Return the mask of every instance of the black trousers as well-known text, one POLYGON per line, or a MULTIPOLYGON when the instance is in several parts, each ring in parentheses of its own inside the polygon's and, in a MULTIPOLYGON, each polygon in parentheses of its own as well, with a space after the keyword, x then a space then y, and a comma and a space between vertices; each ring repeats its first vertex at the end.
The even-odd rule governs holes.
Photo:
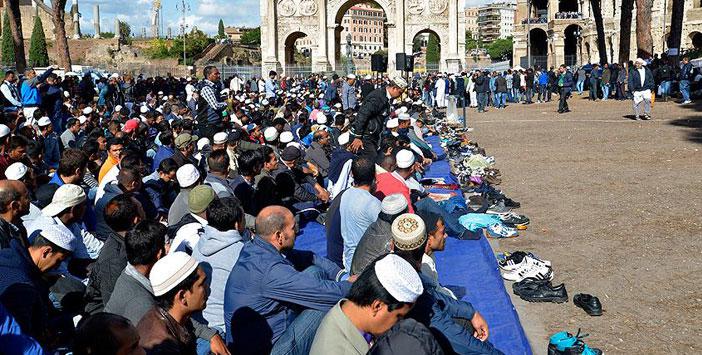
POLYGON ((561 88, 560 91, 559 108, 559 112, 562 112, 570 109, 568 107, 567 99, 570 94, 570 90, 569 89, 561 88))
POLYGON ((358 151, 357 155, 359 158, 364 157, 370 159, 374 164, 377 160, 379 152, 378 151, 379 148, 377 143, 370 141, 366 139, 362 139, 363 145, 363 149, 358 151))

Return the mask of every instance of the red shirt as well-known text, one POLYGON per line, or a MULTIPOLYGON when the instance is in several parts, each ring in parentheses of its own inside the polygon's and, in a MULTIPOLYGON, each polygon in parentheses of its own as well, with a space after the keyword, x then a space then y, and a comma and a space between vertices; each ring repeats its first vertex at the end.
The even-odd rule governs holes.
POLYGON ((377 188, 376 189, 375 196, 382 201, 386 196, 397 193, 402 194, 405 198, 409 207, 409 212, 414 213, 413 207, 411 203, 410 195, 410 191, 404 182, 403 178, 390 172, 384 172, 376 175, 377 188))

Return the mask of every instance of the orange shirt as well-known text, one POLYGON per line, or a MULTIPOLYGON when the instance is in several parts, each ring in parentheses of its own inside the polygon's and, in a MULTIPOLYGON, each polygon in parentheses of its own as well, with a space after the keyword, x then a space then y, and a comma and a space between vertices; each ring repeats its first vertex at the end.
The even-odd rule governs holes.
POLYGON ((108 157, 108 158, 102 166, 99 172, 98 181, 98 183, 100 183, 109 170, 119 162, 117 160, 112 158, 113 157, 108 157))

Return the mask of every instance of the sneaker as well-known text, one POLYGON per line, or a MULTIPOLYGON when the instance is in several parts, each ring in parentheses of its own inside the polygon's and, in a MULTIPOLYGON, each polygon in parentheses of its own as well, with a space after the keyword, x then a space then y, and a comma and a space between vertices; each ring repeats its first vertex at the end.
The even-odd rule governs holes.
POLYGON ((515 208, 520 208, 521 204, 520 203, 509 198, 505 198, 504 200, 504 204, 506 207, 515 208))
POLYGON ((685 104, 690 104, 693 103, 689 100, 685 100, 687 101, 684 101, 680 104, 687 105, 685 104))
POLYGON ((516 237, 519 235, 517 230, 514 228, 508 227, 501 224, 494 224, 485 228, 485 236, 491 238, 511 238, 516 237))
POLYGON ((502 274, 503 279, 510 281, 519 282, 527 278, 532 278, 548 280, 553 280, 553 270, 548 266, 531 262, 524 262, 519 265, 521 266, 509 271, 504 271, 502 274))
POLYGON ((650 120, 651 118, 651 116, 649 115, 644 115, 643 118, 643 120, 650 120))
POLYGON ((560 332, 555 334, 550 337, 548 348, 548 355, 602 355, 602 350, 595 348, 591 348, 586 345, 582 339, 588 336, 588 334, 580 335, 580 330, 579 328, 576 336, 566 332, 560 332))
POLYGON ((506 206, 504 201, 500 201, 490 206, 486 212, 488 214, 505 214, 511 212, 511 208, 506 206))
POLYGON ((640 121, 641 119, 641 117, 637 115, 637 117, 636 115, 634 119, 637 121, 640 121))
POLYGON ((524 266, 522 263, 532 264, 533 265, 551 267, 551 262, 546 260, 542 260, 533 254, 521 251, 517 251, 512 253, 504 253, 503 257, 498 261, 498 266, 503 270, 507 271, 511 271, 524 266))
POLYGON ((528 225, 530 221, 528 217, 512 212, 507 212, 509 213, 499 215, 502 222, 508 226, 515 228, 528 225))

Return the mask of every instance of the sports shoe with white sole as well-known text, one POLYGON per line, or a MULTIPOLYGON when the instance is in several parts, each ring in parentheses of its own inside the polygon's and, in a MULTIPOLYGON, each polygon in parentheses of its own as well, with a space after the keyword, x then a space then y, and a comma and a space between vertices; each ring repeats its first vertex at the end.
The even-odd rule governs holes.
POLYGON ((540 279, 553 280, 553 270, 549 267, 542 264, 536 264, 532 262, 527 262, 520 264, 521 266, 509 271, 503 271, 502 276, 505 280, 517 282, 521 281, 526 278, 536 278, 540 279))
POLYGON ((524 267, 523 263, 539 265, 542 265, 547 267, 551 267, 551 262, 546 260, 542 260, 538 258, 534 255, 530 253, 526 253, 521 251, 517 251, 510 254, 505 254, 503 259, 498 261, 498 265, 502 270, 507 271, 511 271, 521 267, 524 267))
POLYGON ((500 223, 501 224, 494 224, 489 226, 485 229, 485 233, 486 237, 495 238, 509 238, 516 237, 519 235, 518 231, 514 228, 508 227, 500 223))

